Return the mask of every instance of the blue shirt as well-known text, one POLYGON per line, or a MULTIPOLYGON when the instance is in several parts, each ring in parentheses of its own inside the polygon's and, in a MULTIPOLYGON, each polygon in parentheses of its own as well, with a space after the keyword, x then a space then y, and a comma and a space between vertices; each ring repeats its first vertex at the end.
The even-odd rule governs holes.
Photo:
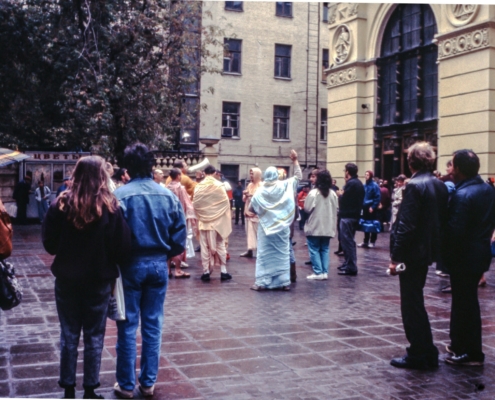
POLYGON ((132 232, 132 252, 134 257, 151 256, 166 256, 168 259, 180 254, 184 251, 187 233, 185 216, 181 205, 177 197, 169 190, 159 185, 150 178, 134 178, 127 184, 120 187, 114 193, 119 201, 124 217, 132 232))

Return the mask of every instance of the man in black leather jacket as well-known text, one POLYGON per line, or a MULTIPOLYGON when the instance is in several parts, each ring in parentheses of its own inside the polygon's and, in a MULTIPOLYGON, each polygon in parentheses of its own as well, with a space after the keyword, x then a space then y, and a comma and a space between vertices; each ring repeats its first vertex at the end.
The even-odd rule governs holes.
POLYGON ((395 269, 398 263, 404 263, 407 269, 400 274, 401 311, 405 333, 410 345, 407 349, 407 355, 401 358, 393 359, 391 365, 401 368, 424 369, 434 368, 438 366, 438 350, 434 344, 428 317, 424 304, 423 290, 428 272, 428 266, 437 260, 438 254, 441 250, 441 236, 446 222, 448 199, 448 190, 444 183, 434 177, 431 172, 435 158, 435 154, 431 146, 425 142, 418 142, 410 147, 408 151, 408 162, 410 169, 413 174, 404 191, 403 198, 396 220, 392 229, 390 241, 391 261, 390 266, 391 274, 396 275, 395 269))
POLYGON ((478 283, 484 272, 488 271, 491 261, 490 241, 495 225, 495 190, 486 183, 478 174, 480 164, 478 156, 471 150, 459 150, 454 153, 452 174, 456 187, 449 202, 447 227, 445 236, 444 259, 449 270, 452 289, 452 306, 450 328, 451 345, 447 346, 447 350, 451 355, 445 359, 446 363, 457 365, 482 366, 484 361, 484 356, 482 349, 481 319, 478 298, 478 283))
POLYGON ((345 175, 346 183, 343 190, 337 192, 339 199, 339 210, 338 214, 340 222, 339 225, 340 242, 344 251, 345 261, 339 268, 338 275, 349 275, 353 276, 357 275, 357 261, 355 237, 355 233, 358 226, 365 194, 364 186, 357 176, 358 168, 354 163, 348 163, 345 167, 345 175))

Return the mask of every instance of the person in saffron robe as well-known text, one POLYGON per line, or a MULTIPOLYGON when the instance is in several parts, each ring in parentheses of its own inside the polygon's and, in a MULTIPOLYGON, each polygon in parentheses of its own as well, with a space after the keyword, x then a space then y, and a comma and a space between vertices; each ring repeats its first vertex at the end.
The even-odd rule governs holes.
POLYGON ((253 258, 253 251, 257 249, 257 232, 259 220, 256 214, 249 210, 252 198, 256 191, 261 185, 262 171, 258 168, 252 168, 250 171, 250 177, 251 181, 244 192, 243 201, 245 202, 244 211, 246 223, 247 246, 248 250, 239 256, 243 257, 253 258))
POLYGON ((202 281, 208 282, 215 263, 219 263, 221 270, 221 280, 224 281, 232 279, 231 275, 227 273, 226 262, 227 253, 225 244, 232 230, 232 223, 230 202, 223 183, 217 180, 214 176, 216 169, 211 165, 205 168, 205 177, 201 182, 197 184, 194 190, 193 204, 198 220, 198 226, 200 234, 200 245, 203 270, 202 281))

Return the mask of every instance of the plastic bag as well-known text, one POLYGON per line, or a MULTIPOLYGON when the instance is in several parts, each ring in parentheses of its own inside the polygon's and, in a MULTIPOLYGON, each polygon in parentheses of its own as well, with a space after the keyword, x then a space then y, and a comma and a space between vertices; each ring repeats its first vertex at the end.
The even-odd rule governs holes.
POLYGON ((187 233, 186 246, 186 255, 187 259, 194 258, 195 256, 195 251, 193 241, 193 232, 191 228, 189 228, 187 233))
POLYGON ((108 312, 107 317, 112 320, 117 321, 122 321, 126 319, 125 312, 125 305, 124 292, 122 278, 119 268, 119 276, 120 277, 116 278, 115 285, 111 294, 109 303, 108 308, 108 312))

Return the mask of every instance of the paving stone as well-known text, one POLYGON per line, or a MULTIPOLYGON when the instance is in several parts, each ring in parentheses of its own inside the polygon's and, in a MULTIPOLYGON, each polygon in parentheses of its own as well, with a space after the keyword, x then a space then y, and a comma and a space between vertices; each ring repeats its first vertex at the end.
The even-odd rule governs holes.
MULTIPOLYGON (((375 249, 358 249, 359 276, 355 277, 339 277, 335 268, 342 260, 332 254, 338 244, 336 240, 331 241, 329 280, 321 282, 309 282, 304 279, 312 270, 301 263, 309 259, 303 234, 296 230, 294 239, 299 243, 294 247, 298 264, 298 281, 290 292, 270 291, 259 293, 249 290, 254 280, 255 259, 249 260, 236 256, 245 250, 245 235, 243 227, 235 226, 229 243, 231 258, 227 268, 233 276, 233 281, 220 283, 218 269, 214 270, 212 282, 205 284, 199 280, 202 270, 198 254, 189 260, 191 280, 170 280, 167 294, 158 377, 155 399, 322 399, 432 400, 449 399, 495 399, 495 317, 494 274, 487 272, 488 286, 478 291, 483 322, 483 337, 486 360, 484 368, 459 368, 444 364, 445 346, 449 341, 450 296, 441 293, 440 288, 449 281, 437 278, 431 266, 424 293, 435 342, 442 354, 438 370, 425 372, 395 369, 389 365, 390 358, 404 355, 407 344, 402 325, 398 279, 384 274, 388 261, 388 234, 380 234, 375 249)), ((63 393, 57 383, 59 372, 60 330, 54 298, 54 279, 49 270, 53 257, 46 254, 39 239, 41 230, 39 225, 15 227, 13 261, 24 288, 24 300, 19 306, 7 312, 0 311, 0 397, 60 398, 63 393)), ((115 378, 117 328, 115 322, 108 321, 100 375, 101 387, 96 391, 106 398, 116 399, 112 388, 115 378)), ((82 358, 83 345, 81 339, 77 369, 77 385, 81 389, 83 365, 82 358)), ((137 348, 141 351, 141 337, 138 329, 137 348)), ((136 387, 135 398, 143 398, 136 387)), ((83 397, 80 389, 76 396, 83 397)))

